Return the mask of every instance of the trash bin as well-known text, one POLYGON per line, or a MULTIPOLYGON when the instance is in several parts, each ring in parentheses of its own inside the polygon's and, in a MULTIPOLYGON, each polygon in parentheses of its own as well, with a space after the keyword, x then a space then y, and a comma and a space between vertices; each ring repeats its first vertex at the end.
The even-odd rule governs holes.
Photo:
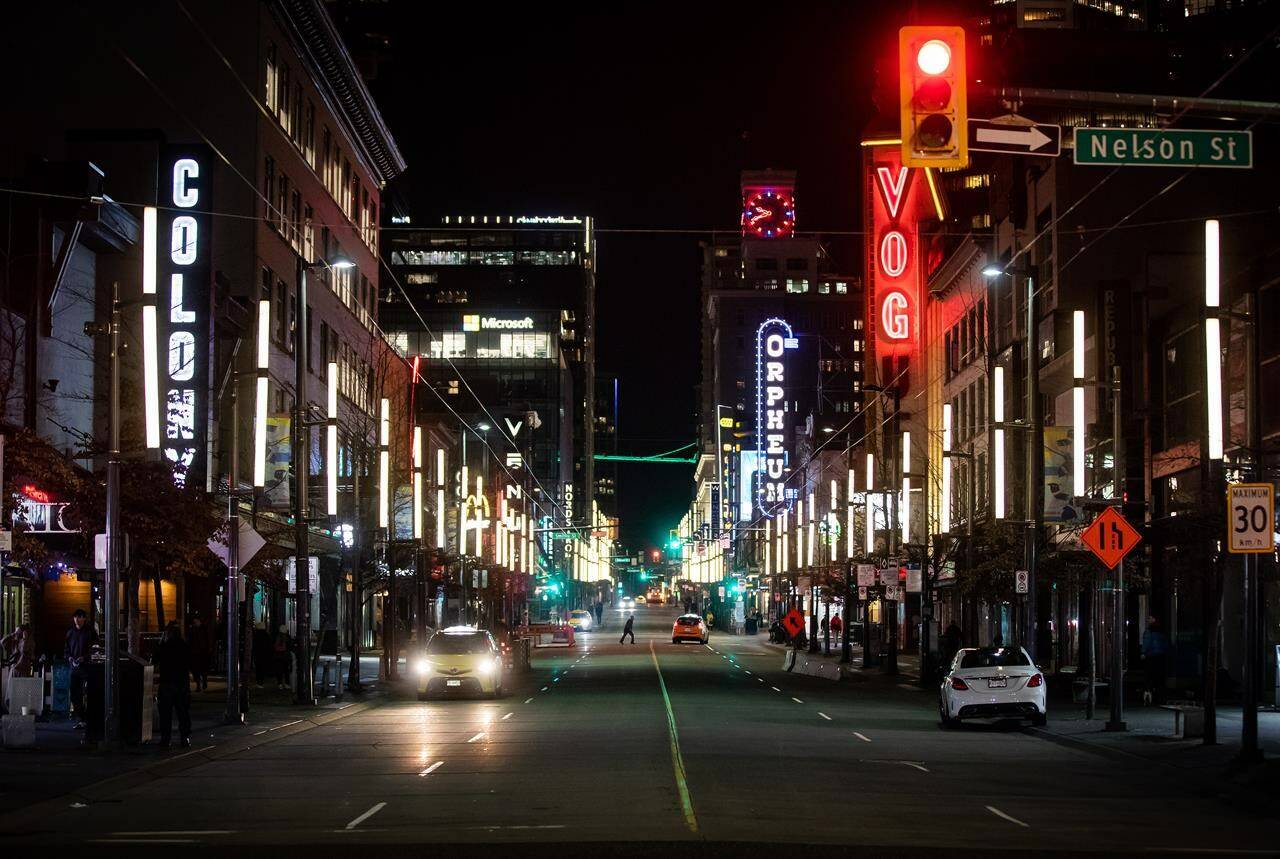
MULTIPOLYGON (((123 657, 118 660, 117 676, 118 684, 117 708, 119 712, 121 740, 126 744, 135 745, 152 739, 154 700, 153 681, 154 667, 131 657, 123 657)), ((104 690, 105 660, 96 660, 88 664, 86 688, 86 741, 101 742, 104 730, 104 690)))

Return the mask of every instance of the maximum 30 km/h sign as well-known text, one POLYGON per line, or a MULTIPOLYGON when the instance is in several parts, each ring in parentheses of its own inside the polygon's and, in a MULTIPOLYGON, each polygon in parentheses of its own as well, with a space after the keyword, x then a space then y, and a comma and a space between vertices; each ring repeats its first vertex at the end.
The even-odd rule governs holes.
POLYGON ((1228 525, 1228 548, 1231 553, 1270 553, 1275 547, 1274 508, 1274 491, 1272 484, 1230 484, 1227 493, 1228 525))

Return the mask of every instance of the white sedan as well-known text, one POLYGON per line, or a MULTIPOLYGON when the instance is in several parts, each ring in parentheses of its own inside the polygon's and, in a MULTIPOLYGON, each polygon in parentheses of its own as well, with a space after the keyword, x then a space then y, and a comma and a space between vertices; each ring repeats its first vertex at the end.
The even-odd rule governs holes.
POLYGON ((945 728, 955 727, 962 719, 973 718, 1016 717, 1029 718, 1034 726, 1046 725, 1047 711, 1046 681, 1043 674, 1022 647, 961 648, 954 659, 940 689, 939 710, 941 725, 945 728))

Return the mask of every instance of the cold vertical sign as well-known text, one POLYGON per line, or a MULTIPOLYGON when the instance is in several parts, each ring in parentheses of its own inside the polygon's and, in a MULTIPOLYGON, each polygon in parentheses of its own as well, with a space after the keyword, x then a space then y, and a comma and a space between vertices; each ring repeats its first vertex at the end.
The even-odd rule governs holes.
POLYGON ((174 466, 175 481, 180 484, 203 479, 207 470, 204 455, 208 408, 208 397, 211 222, 207 148, 195 146, 165 146, 160 164, 160 217, 157 261, 161 342, 166 345, 160 361, 164 372, 164 436, 161 443, 166 459, 174 466))

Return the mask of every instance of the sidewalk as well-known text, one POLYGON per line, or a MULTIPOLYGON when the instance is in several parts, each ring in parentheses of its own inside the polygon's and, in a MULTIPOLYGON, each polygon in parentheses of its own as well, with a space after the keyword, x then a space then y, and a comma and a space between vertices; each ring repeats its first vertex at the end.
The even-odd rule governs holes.
MULTIPOLYGON (((10 810, 72 793, 96 782, 178 757, 189 750, 180 749, 175 725, 173 749, 165 751, 158 748, 158 727, 151 745, 128 746, 112 754, 83 743, 84 731, 75 729, 75 719, 50 716, 49 720, 36 722, 36 748, 20 750, 0 749, 0 767, 6 775, 0 782, 0 807, 10 810)), ((339 703, 330 695, 322 698, 316 707, 294 705, 292 690, 277 690, 272 682, 260 689, 249 683, 249 711, 244 725, 223 725, 227 687, 223 677, 211 677, 208 690, 191 692, 192 748, 197 749, 236 735, 253 737, 313 716, 350 707, 354 702, 374 700, 384 691, 378 687, 378 655, 365 655, 361 660, 361 678, 366 690, 360 696, 347 693, 339 703)))

